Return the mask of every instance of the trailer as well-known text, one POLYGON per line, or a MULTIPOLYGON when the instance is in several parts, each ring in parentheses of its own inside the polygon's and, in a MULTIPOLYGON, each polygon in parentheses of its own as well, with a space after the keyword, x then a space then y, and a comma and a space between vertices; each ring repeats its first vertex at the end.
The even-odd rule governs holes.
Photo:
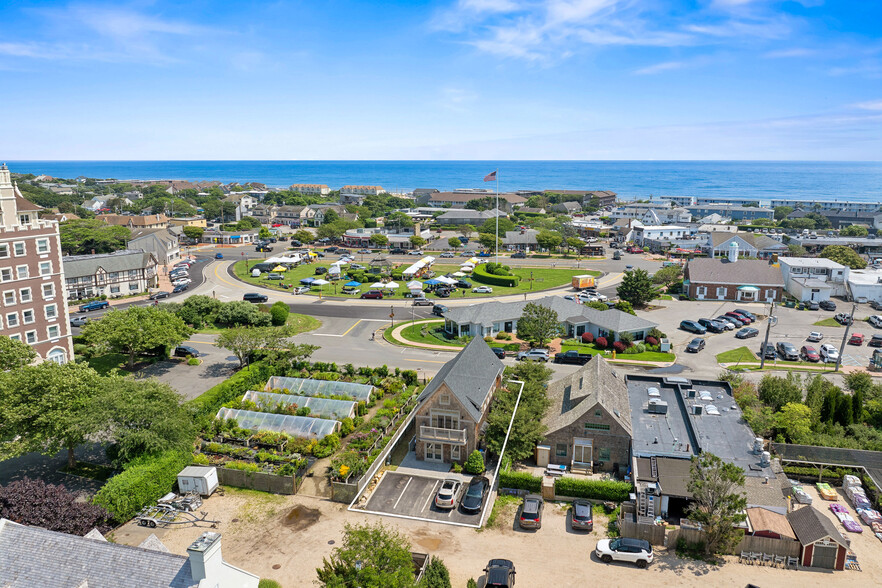
POLYGON ((178 474, 177 479, 179 491, 183 494, 191 493, 195 493, 206 497, 211 495, 218 487, 218 477, 216 467, 208 466, 191 466, 185 468, 178 474))
POLYGON ((169 506, 179 511, 184 511, 191 512, 197 510, 203 503, 202 498, 198 492, 191 491, 183 495, 179 495, 172 492, 159 499, 157 506, 169 506))
POLYGON ((207 519, 207 512, 201 510, 199 515, 186 511, 178 510, 172 506, 166 504, 160 505, 145 508, 135 517, 139 525, 152 528, 161 527, 167 527, 173 525, 187 525, 198 526, 199 523, 209 523, 215 529, 219 521, 207 519))

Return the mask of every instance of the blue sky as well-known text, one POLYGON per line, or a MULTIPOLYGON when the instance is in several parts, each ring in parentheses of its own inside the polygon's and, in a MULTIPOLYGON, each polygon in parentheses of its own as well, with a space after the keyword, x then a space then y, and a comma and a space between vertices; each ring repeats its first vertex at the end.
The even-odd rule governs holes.
POLYGON ((0 5, 1 159, 730 159, 881 160, 882 151, 882 2, 875 0, 805 0, 780 2, 756 0, 460 0, 444 2, 312 2, 7 2, 0 5))

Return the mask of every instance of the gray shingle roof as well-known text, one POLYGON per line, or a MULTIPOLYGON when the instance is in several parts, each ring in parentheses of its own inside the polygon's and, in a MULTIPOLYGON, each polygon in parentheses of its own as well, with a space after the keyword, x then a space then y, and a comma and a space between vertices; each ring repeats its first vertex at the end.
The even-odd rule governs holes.
POLYGON ((547 390, 551 405, 542 422, 547 425, 549 433, 566 427, 581 418, 596 405, 603 407, 624 429, 630 435, 632 431, 630 405, 627 386, 623 380, 619 378, 608 362, 599 356, 594 356, 586 365, 577 371, 550 383, 547 390))
POLYGON ((783 287, 783 278, 780 268, 772 265, 768 261, 758 260, 740 259, 734 263, 722 258, 698 258, 688 262, 686 269, 686 276, 692 284, 729 284, 783 287))
POLYGON ((536 235, 537 237, 539 231, 532 229, 528 229, 523 231, 519 230, 511 231, 506 231, 504 238, 502 239, 504 243, 508 245, 517 244, 537 244, 536 235))
POLYGON ((122 250, 107 254, 68 256, 62 258, 66 278, 71 278, 95 275, 99 266, 109 273, 143 269, 147 267, 149 263, 156 261, 152 253, 137 249, 135 250, 122 250))
POLYGON ((38 586, 70 588, 87 584, 89 588, 114 588, 136 585, 142 588, 189 588, 198 586, 198 581, 193 581, 188 557, 92 539, 22 525, 0 518, 0 586, 12 588, 30 588, 38 586))
POLYGON ((519 301, 506 303, 494 301, 462 307, 450 308, 445 317, 458 324, 471 323, 489 326, 494 322, 520 319, 524 306, 531 302, 555 310, 561 322, 568 321, 575 324, 590 323, 612 332, 633 331, 653 328, 658 324, 615 309, 601 311, 557 296, 547 296, 541 299, 527 302, 519 301))
POLYGON ((811 544, 825 537, 829 537, 834 541, 843 546, 848 547, 845 540, 830 520, 811 506, 806 505, 785 515, 797 538, 803 546, 811 544))
POLYGON ((446 363, 429 383, 419 397, 419 403, 429 398, 445 383, 475 421, 480 421, 482 414, 481 408, 494 390, 494 380, 504 371, 504 364, 500 361, 481 337, 474 337, 456 357, 446 363))
POLYGON ((737 237, 758 250, 762 250, 770 248, 787 248, 782 243, 766 235, 743 232, 738 232, 734 234, 722 232, 713 232, 710 237, 713 248, 717 248, 733 238, 737 237))

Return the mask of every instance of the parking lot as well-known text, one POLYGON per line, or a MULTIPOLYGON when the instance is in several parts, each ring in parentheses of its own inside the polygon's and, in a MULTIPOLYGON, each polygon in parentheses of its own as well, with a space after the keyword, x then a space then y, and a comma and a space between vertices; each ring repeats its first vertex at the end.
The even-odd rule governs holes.
MULTIPOLYGON (((369 512, 464 525, 479 525, 482 511, 475 513, 467 513, 458 508, 444 510, 436 508, 433 500, 443 480, 439 477, 421 476, 388 471, 383 477, 368 499, 365 509, 369 512)), ((449 476, 463 478, 464 486, 460 492, 464 492, 467 477, 453 475, 449 476)), ((488 504, 485 497, 484 508, 488 504)))

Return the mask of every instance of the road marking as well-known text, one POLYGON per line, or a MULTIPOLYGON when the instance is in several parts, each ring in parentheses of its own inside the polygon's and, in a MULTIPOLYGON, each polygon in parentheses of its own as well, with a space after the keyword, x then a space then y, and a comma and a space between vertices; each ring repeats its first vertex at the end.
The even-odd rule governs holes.
POLYGON ((425 511, 428 506, 429 502, 436 491, 436 487, 438 486, 439 481, 436 480, 432 487, 432 489, 427 498, 421 511, 425 511))
POLYGON ((354 329, 357 325, 361 323, 363 319, 360 319, 355 323, 348 329, 339 336, 345 336, 354 329))
POLYGON ((313 336, 319 336, 338 337, 342 337, 345 335, 339 334, 334 334, 316 333, 312 333, 313 336))
POLYGON ((401 493, 395 503, 392 510, 396 509, 400 501, 407 489, 409 485, 413 479, 412 477, 409 477, 407 482, 401 493))
POLYGON ((405 362, 406 361, 416 362, 433 363, 444 364, 448 362, 443 361, 427 360, 411 359, 403 358, 405 362))
POLYGON ((222 282, 231 286, 235 288, 240 288, 240 286, 227 280, 220 275, 219 271, 221 267, 225 267, 225 264, 221 263, 217 263, 215 267, 214 273, 217 278, 222 282))

